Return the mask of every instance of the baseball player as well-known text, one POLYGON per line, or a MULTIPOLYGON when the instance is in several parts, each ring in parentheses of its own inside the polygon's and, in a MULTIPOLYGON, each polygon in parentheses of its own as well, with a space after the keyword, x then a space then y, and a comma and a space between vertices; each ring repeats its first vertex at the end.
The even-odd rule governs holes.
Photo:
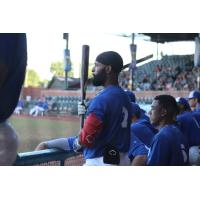
MULTIPOLYGON (((88 106, 84 126, 80 132, 79 136, 73 141, 75 148, 82 148, 85 161, 85 165, 129 165, 130 163, 128 156, 128 152, 130 144, 130 135, 131 113, 131 103, 128 97, 122 88, 118 85, 118 76, 123 66, 123 61, 121 57, 117 52, 111 51, 101 53, 97 56, 93 70, 93 86, 103 86, 104 88, 100 93, 91 100, 88 106)), ((62 140, 59 140, 40 143, 36 150, 48 148, 57 148, 62 140)), ((63 142, 65 147, 70 143, 63 142)))

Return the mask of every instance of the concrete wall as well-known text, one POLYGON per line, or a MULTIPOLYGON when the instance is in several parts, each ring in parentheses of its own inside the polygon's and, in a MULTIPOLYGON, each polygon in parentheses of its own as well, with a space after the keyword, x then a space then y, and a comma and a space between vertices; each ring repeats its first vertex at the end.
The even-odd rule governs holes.
MULTIPOLYGON (((22 91, 24 99, 27 96, 31 96, 32 99, 41 98, 39 97, 46 96, 80 96, 81 93, 80 90, 75 91, 67 90, 50 90, 37 88, 30 87, 26 88, 23 88, 23 91, 22 91)), ((137 98, 145 98, 149 99, 153 98, 158 95, 163 94, 169 94, 175 97, 179 97, 179 96, 183 97, 187 97, 189 93, 189 91, 176 91, 170 90, 172 91, 151 91, 133 92, 135 93, 137 98)), ((97 93, 99 91, 88 91, 87 93, 87 97, 90 98, 94 97, 97 93)))

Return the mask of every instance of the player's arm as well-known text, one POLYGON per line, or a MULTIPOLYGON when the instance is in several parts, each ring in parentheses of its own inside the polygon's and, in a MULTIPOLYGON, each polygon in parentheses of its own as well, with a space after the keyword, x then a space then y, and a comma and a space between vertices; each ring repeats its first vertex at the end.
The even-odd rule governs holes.
POLYGON ((35 150, 39 150, 50 149, 55 148, 67 151, 67 150, 71 151, 69 150, 74 150, 74 144, 77 139, 77 137, 70 137, 66 138, 63 138, 55 139, 43 142, 38 145, 35 149, 35 150))
POLYGON ((141 155, 134 157, 134 159, 132 161, 131 165, 134 166, 145 166, 146 164, 147 159, 147 155, 141 155))
POLYGON ((167 159, 169 155, 169 145, 167 143, 166 139, 163 137, 157 137, 153 142, 150 148, 147 161, 147 165, 152 166, 165 166, 167 165, 166 160, 167 159))
POLYGON ((132 133, 130 148, 129 153, 129 157, 131 161, 131 165, 136 166, 142 166, 146 165, 148 150, 144 144, 144 143, 141 142, 141 140, 139 140, 139 138, 132 133))
POLYGON ((98 117, 97 117, 95 113, 90 113, 86 118, 84 124, 84 125, 81 131, 80 132, 79 140, 79 144, 84 147, 90 148, 92 147, 94 143, 96 138, 102 130, 103 128, 103 124, 102 120, 98 117))

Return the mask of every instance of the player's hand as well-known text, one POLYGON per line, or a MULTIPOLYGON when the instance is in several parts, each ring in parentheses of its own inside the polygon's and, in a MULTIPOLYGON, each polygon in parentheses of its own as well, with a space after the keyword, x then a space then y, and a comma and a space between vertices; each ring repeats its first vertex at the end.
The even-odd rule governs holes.
POLYGON ((43 142, 39 144, 35 149, 35 151, 43 150, 48 149, 47 145, 43 142))
POLYGON ((86 107, 85 103, 83 104, 80 103, 82 102, 78 102, 78 115, 85 115, 86 111, 86 107))

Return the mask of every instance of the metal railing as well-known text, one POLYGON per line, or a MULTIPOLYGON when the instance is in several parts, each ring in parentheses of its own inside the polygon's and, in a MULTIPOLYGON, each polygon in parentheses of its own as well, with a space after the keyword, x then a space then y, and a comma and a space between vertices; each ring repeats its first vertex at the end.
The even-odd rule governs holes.
POLYGON ((83 165, 84 161, 83 157, 81 153, 76 153, 72 151, 63 151, 56 149, 48 149, 46 150, 36 151, 21 153, 18 154, 16 160, 14 164, 14 166, 31 166, 35 165, 46 166, 58 166, 56 165, 63 166, 79 166, 83 165))

